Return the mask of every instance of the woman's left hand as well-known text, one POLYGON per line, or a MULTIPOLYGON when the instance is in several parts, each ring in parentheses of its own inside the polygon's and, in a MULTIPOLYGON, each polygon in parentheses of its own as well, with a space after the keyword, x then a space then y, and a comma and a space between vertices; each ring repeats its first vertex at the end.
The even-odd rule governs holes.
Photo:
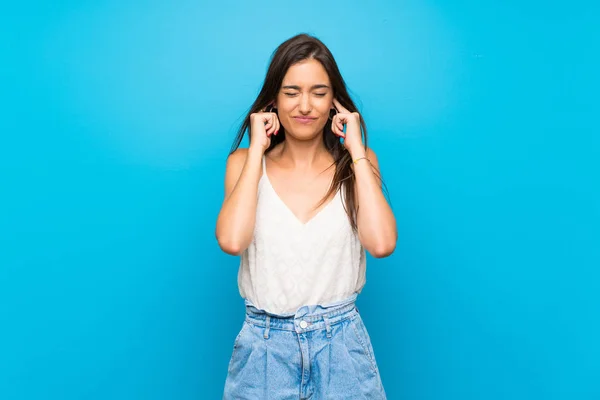
POLYGON ((361 119, 359 113, 355 112, 351 112, 341 105, 339 101, 334 98, 333 103, 338 113, 332 118, 332 132, 336 135, 344 139, 344 146, 351 154, 355 155, 365 151, 362 140, 361 127, 360 123, 361 119), (346 132, 343 131, 343 125, 346 125, 346 132))

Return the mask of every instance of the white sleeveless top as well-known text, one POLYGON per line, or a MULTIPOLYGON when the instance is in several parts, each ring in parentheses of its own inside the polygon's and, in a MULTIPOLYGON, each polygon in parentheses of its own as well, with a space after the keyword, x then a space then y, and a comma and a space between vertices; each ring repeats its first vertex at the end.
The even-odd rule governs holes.
POLYGON ((255 228, 252 242, 242 254, 238 275, 238 285, 240 294, 249 304, 273 314, 285 316, 294 315, 298 308, 307 305, 326 305, 335 303, 361 291, 366 281, 366 256, 357 234, 353 231, 343 204, 343 197, 340 191, 314 217, 304 224, 298 219, 276 193, 266 174, 265 158, 263 156, 263 172, 259 181, 255 228))

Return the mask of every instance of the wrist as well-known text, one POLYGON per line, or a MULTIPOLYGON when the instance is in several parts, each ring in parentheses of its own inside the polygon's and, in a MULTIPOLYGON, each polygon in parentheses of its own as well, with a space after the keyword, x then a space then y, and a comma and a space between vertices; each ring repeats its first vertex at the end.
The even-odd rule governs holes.
POLYGON ((361 146, 355 149, 349 149, 349 152, 353 161, 357 159, 362 157, 366 157, 366 151, 363 146, 361 146))
POLYGON ((264 150, 262 147, 256 145, 254 146, 250 145, 248 151, 248 156, 251 158, 261 158, 262 160, 262 156, 264 155, 265 148, 264 150))

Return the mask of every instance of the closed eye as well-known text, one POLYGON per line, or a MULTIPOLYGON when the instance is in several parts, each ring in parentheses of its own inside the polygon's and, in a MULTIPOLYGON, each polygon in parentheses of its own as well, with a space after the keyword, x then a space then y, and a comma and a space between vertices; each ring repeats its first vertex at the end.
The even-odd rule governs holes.
MULTIPOLYGON (((284 93, 285 95, 289 97, 293 97, 298 95, 298 93, 284 93)), ((315 95, 319 97, 323 97, 326 96, 327 93, 315 93, 315 95)))

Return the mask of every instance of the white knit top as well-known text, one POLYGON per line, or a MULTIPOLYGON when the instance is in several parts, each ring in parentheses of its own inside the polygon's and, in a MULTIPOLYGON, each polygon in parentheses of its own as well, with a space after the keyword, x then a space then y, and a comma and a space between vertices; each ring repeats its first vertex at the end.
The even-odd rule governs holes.
POLYGON ((340 191, 314 217, 304 224, 298 219, 276 193, 267 177, 264 156, 263 158, 263 171, 259 183, 255 228, 252 242, 242 254, 238 275, 238 285, 240 294, 249 304, 275 315, 287 316, 294 315, 299 308, 306 305, 327 305, 347 298, 355 293, 360 293, 366 281, 366 262, 365 251, 351 225, 343 205, 343 197, 340 191))

